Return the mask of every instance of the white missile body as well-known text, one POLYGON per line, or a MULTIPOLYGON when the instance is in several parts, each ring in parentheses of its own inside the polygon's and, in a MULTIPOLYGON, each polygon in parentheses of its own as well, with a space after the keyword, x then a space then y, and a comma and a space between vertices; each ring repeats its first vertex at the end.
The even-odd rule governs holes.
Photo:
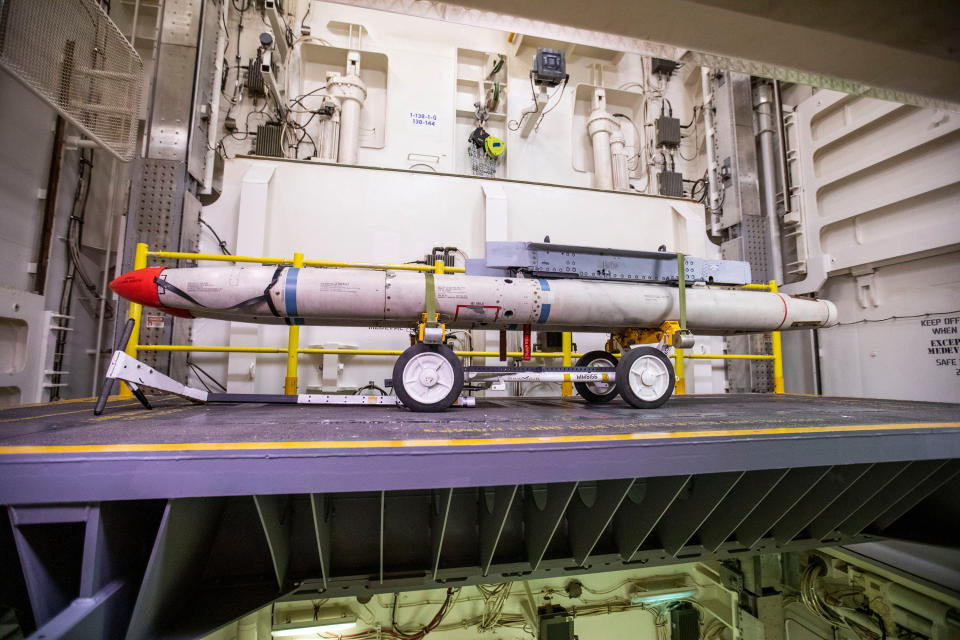
MULTIPOLYGON (((423 272, 338 268, 236 267, 159 268, 143 269, 123 275, 110 285, 122 296, 139 303, 192 316, 253 323, 393 327, 412 327, 426 309, 426 276, 423 272)), ((672 285, 573 279, 517 278, 454 274, 434 274, 436 308, 440 322, 453 329, 517 329, 527 325, 549 330, 605 332, 621 328, 651 328, 680 317, 678 288, 672 285)), ((696 285, 686 288, 687 328, 695 334, 715 335, 826 327, 836 324, 837 308, 829 301, 790 297, 779 293, 725 289, 696 285)))

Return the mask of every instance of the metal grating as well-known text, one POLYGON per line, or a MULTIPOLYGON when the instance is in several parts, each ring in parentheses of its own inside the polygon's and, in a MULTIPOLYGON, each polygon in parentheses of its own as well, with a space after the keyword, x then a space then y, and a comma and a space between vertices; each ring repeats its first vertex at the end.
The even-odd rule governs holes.
POLYGON ((142 60, 98 3, 91 0, 6 0, 0 4, 0 65, 33 91, 85 134, 122 161, 129 161, 135 157, 139 105, 144 73, 142 60))

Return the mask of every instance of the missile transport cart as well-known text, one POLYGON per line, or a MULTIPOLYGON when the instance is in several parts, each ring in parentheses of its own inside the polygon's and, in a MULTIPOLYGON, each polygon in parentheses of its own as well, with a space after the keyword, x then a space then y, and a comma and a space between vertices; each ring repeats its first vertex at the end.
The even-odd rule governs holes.
MULTIPOLYGON (((138 387, 154 388, 201 402, 263 402, 311 404, 400 404, 414 411, 430 412, 474 404, 474 397, 461 397, 465 385, 474 390, 505 382, 569 382, 588 403, 606 403, 619 394, 633 408, 658 408, 672 396, 676 378, 669 350, 693 346, 695 339, 686 323, 703 335, 723 335, 829 326, 836 322, 836 308, 830 302, 729 289, 751 284, 750 265, 740 261, 698 259, 678 253, 630 251, 527 242, 487 242, 486 258, 466 261, 465 274, 398 271, 385 267, 379 272, 349 268, 305 268, 297 266, 170 269, 146 267, 120 276, 110 287, 129 300, 182 316, 271 324, 391 327, 416 327, 409 346, 396 361, 390 381, 397 396, 355 396, 289 393, 284 395, 217 393, 186 387, 121 351, 134 327, 131 321, 107 371, 107 379, 124 381, 145 405, 149 403, 138 387), (604 349, 585 353, 573 366, 465 366, 446 342, 447 328, 499 330, 501 362, 507 360, 506 332, 523 332, 523 362, 530 359, 531 330, 604 332, 611 335, 604 349)), ((97 410, 101 411, 114 384, 105 384, 97 410)))

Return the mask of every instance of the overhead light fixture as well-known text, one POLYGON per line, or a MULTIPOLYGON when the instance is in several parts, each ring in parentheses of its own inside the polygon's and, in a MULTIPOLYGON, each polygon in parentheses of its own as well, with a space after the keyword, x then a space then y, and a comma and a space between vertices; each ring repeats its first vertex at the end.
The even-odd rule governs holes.
POLYGON ((636 591, 631 594, 631 603, 635 604, 654 605, 662 604, 688 598, 694 598, 698 595, 699 591, 697 587, 678 587, 680 588, 663 589, 647 591, 636 591))
POLYGON ((344 617, 320 620, 314 620, 274 626, 271 632, 271 637, 293 637, 321 633, 328 633, 348 630, 355 627, 357 619, 355 616, 344 616, 344 617))

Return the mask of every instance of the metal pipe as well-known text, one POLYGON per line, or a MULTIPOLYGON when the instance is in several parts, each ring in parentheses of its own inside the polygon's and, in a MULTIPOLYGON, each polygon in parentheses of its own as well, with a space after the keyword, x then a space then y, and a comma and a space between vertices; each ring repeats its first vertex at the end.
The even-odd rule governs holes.
POLYGON ((613 166, 613 161, 611 153, 611 139, 613 132, 619 131, 619 125, 612 116, 606 110, 606 98, 604 89, 597 89, 594 94, 592 104, 592 111, 587 120, 587 130, 591 139, 594 161, 594 169, 593 184, 594 188, 609 190, 614 187, 613 166))
POLYGON ((774 119, 779 144, 778 165, 782 190, 783 210, 785 214, 792 212, 790 193, 790 187, 788 173, 787 152, 785 130, 783 120, 783 111, 780 84, 778 80, 773 80, 773 97, 774 119))
POLYGON ((711 216, 710 221, 711 235, 720 236, 721 192, 718 173, 719 168, 717 163, 715 139, 716 131, 711 80, 711 69, 702 66, 701 71, 701 84, 704 104, 703 109, 707 163, 708 201, 708 212, 711 216))
POLYGON ((756 109, 758 130, 757 135, 760 145, 761 184, 768 232, 769 256, 772 273, 777 282, 783 282, 783 266, 780 229, 776 203, 777 197, 774 144, 773 109, 770 84, 764 83, 757 87, 756 109))
POLYGON ((328 92, 340 101, 340 128, 338 154, 338 162, 346 164, 356 164, 358 160, 361 112, 362 107, 367 96, 366 84, 361 80, 359 67, 360 57, 360 51, 350 51, 348 55, 346 71, 345 75, 339 76, 328 81, 328 92))
POLYGON ((614 190, 624 190, 629 189, 629 176, 627 166, 627 156, 625 150, 625 140, 621 131, 617 131, 612 135, 610 145, 611 153, 612 175, 612 185, 614 190))
POLYGON ((57 115, 53 141, 44 205, 44 215, 41 228, 40 246, 38 252, 34 288, 37 294, 44 294, 55 217, 65 135, 65 120, 57 115))
POLYGON ((99 374, 104 324, 107 300, 110 291, 108 287, 111 252, 111 247, 115 230, 114 200, 116 193, 116 172, 117 168, 116 159, 112 159, 111 167, 110 193, 108 198, 106 227, 108 235, 105 245, 105 253, 103 262, 99 304, 97 320, 96 343, 94 354, 93 374, 91 380, 91 395, 96 397, 100 380, 99 374))
POLYGON ((220 24, 227 25, 227 18, 229 3, 224 1, 220 7, 217 27, 216 56, 214 70, 214 88, 209 108, 207 149, 205 155, 205 162, 201 193, 208 194, 212 193, 212 189, 219 131, 218 126, 219 121, 221 92, 219 86, 226 54, 226 42, 225 31, 220 30, 220 24))

